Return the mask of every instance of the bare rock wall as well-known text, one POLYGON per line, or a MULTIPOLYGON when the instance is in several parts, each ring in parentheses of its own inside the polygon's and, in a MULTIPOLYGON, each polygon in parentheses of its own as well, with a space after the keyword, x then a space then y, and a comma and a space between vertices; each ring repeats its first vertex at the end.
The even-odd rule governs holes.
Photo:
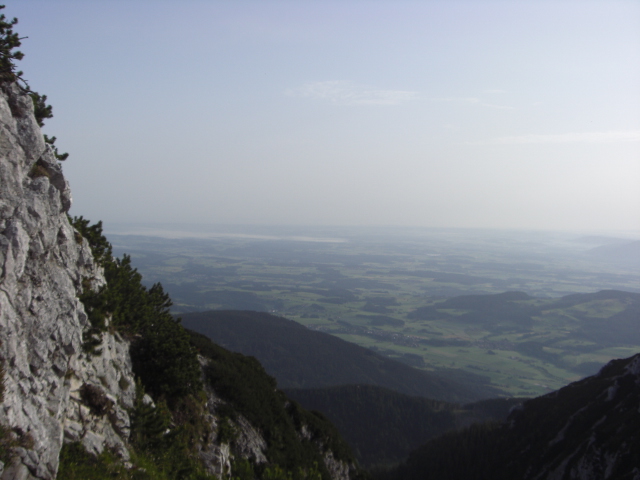
POLYGON ((4 366, 4 392, 0 410, 0 421, 21 438, 23 447, 17 449, 13 463, 3 466, 2 479, 19 478, 53 479, 57 473, 59 452, 63 441, 82 441, 88 450, 99 452, 107 446, 127 457, 126 442, 130 419, 125 408, 133 406, 135 387, 127 343, 109 334, 104 336, 100 355, 87 355, 82 348, 82 332, 88 327, 88 320, 78 296, 84 278, 92 279, 95 286, 104 284, 104 276, 95 264, 89 247, 69 223, 67 213, 71 203, 71 195, 60 164, 47 144, 34 117, 32 101, 16 84, 2 86, 0 93, 0 358, 4 366), (104 396, 110 406, 107 412, 95 414, 80 393, 89 385, 104 396))

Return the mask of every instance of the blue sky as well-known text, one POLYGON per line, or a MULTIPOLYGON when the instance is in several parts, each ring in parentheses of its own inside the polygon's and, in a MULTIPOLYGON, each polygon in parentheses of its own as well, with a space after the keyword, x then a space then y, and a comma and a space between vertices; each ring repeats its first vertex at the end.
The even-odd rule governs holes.
POLYGON ((6 4, 5 15, 18 17, 25 57, 20 66, 34 89, 47 95, 56 115, 44 128, 70 156, 63 166, 74 193, 73 214, 108 222, 188 222, 287 225, 368 225, 565 230, 640 233, 640 2, 632 1, 290 1, 109 1, 19 0, 6 4))

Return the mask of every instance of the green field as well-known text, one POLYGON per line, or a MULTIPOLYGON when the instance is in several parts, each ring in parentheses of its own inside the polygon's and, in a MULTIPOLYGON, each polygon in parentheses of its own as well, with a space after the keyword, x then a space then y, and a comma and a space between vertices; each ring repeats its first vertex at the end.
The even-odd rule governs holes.
POLYGON ((637 295, 585 296, 563 302, 557 299, 570 294, 590 294, 607 289, 640 292, 640 277, 633 263, 617 264, 589 254, 593 244, 568 235, 497 232, 436 231, 388 236, 380 233, 342 230, 313 232, 313 240, 326 239, 330 241, 301 241, 290 236, 215 236, 205 239, 171 239, 146 236, 110 235, 117 253, 128 252, 148 284, 160 281, 173 298, 175 313, 213 309, 239 309, 268 311, 369 348, 419 368, 449 372, 454 376, 459 369, 479 375, 513 396, 533 396, 555 389, 593 372, 612 358, 624 357, 640 351, 637 295), (526 292, 525 298, 488 305, 450 301, 459 296, 496 294, 509 291, 526 292))

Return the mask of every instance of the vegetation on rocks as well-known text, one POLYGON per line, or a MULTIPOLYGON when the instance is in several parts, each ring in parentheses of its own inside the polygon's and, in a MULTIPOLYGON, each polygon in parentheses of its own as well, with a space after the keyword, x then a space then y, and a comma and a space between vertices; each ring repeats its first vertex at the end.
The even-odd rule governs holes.
POLYGON ((221 398, 227 402, 223 412, 226 417, 235 421, 240 414, 262 433, 267 443, 266 455, 269 462, 266 466, 254 466, 259 475, 275 474, 273 469, 277 466, 292 474, 294 480, 308 478, 307 472, 315 470, 326 480, 330 478, 329 473, 323 463, 322 453, 318 451, 318 445, 322 445, 323 451, 331 451, 336 459, 351 464, 355 462, 354 457, 349 447, 332 424, 318 412, 308 412, 277 389, 276 381, 266 373, 264 369, 255 358, 231 352, 217 345, 203 335, 190 331, 192 344, 197 347, 200 354, 208 358, 209 362, 205 369, 205 375, 209 384, 221 398), (302 431, 307 431, 306 438, 299 436, 302 431))
POLYGON ((200 367, 186 332, 168 311, 172 302, 159 283, 148 289, 142 284, 142 276, 131 265, 130 257, 124 255, 122 259, 112 258, 112 247, 102 233, 102 222, 93 225, 81 216, 71 220, 73 225, 88 242, 96 260, 103 268, 107 284, 94 289, 89 280, 85 284, 81 297, 92 325, 85 338, 85 346, 88 351, 94 351, 100 345, 102 333, 106 331, 108 325, 123 335, 134 340, 132 344, 132 357, 135 373, 142 379, 145 389, 155 397, 163 399, 173 406, 183 397, 197 394, 202 390, 200 367))
MULTIPOLYGON (((203 336, 187 330, 168 312, 172 302, 159 283, 147 289, 142 283, 142 278, 125 254, 121 260, 112 256, 112 248, 103 233, 101 221, 93 225, 81 216, 69 220, 88 243, 97 262, 103 267, 106 284, 98 287, 88 280, 81 296, 91 324, 85 339, 85 349, 94 353, 101 343, 101 337, 109 328, 132 340, 131 351, 134 372, 139 378, 135 408, 132 417, 131 443, 139 459, 151 459, 158 474, 122 478, 194 479, 207 478, 197 457, 197 446, 207 427, 202 420, 205 398, 197 353, 209 359, 205 372, 205 380, 227 403, 220 410, 218 440, 234 444, 235 432, 232 423, 240 414, 256 427, 267 442, 266 456, 269 463, 242 468, 243 462, 237 464, 240 470, 253 472, 251 478, 302 480, 318 477, 327 480, 331 478, 318 445, 338 459, 353 465, 353 455, 334 427, 321 415, 307 412, 277 389, 276 383, 254 358, 229 352, 203 336), (143 401, 144 392, 149 392, 157 402, 153 407, 143 401), (302 430, 308 431, 309 438, 299 437, 302 430)), ((73 446, 67 446, 62 459, 62 468, 78 468, 80 473, 102 462, 108 464, 112 460, 108 454, 95 458, 89 458, 73 446)))

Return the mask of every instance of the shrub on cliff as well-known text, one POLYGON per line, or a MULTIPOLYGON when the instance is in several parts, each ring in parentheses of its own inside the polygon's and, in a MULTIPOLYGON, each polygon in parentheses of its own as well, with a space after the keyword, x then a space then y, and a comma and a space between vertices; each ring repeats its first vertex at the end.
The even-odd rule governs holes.
MULTIPOLYGON (((34 105, 34 114, 37 122, 40 127, 44 126, 44 119, 53 118, 52 107, 46 103, 47 97, 31 90, 26 81, 22 78, 23 72, 18 70, 15 62, 21 60, 25 56, 22 52, 16 49, 21 46, 21 40, 27 37, 19 37, 18 33, 13 31, 13 27, 18 23, 18 19, 14 18, 9 21, 4 14, 0 14, 0 84, 21 81, 23 85, 23 89, 30 95, 34 105)), ((50 145, 56 158, 62 161, 68 158, 69 153, 60 153, 55 145, 56 137, 51 137, 44 135, 45 142, 50 145)), ((0 5, 0 10, 4 9, 5 5, 0 5)))
MULTIPOLYGON (((122 259, 112 257, 112 247, 103 234, 101 221, 93 225, 82 217, 68 218, 78 232, 77 241, 82 242, 86 240, 96 261, 104 270, 106 285, 95 290, 90 279, 86 279, 80 299, 84 305, 90 321, 90 328, 85 332, 84 345, 88 353, 96 353, 102 342, 102 334, 111 328, 131 340, 131 355, 134 372, 138 378, 136 404, 132 414, 132 433, 130 441, 136 452, 135 463, 147 470, 143 476, 125 476, 116 478, 143 478, 151 480, 197 479, 210 480, 214 477, 205 474, 195 447, 206 426, 201 420, 203 409, 203 390, 200 367, 195 351, 184 328, 170 315, 171 300, 159 283, 148 289, 141 283, 142 277, 131 265, 131 258, 125 254, 122 259), (156 399, 156 406, 152 407, 142 402, 146 390, 156 399)), ((61 469, 71 478, 101 479, 99 472, 114 469, 120 474, 120 465, 107 455, 94 458, 76 447, 68 446, 63 451, 61 469)))
POLYGON ((146 390, 157 398, 164 398, 170 405, 174 405, 178 399, 187 395, 197 395, 202 389, 199 365, 194 348, 190 345, 189 336, 169 312, 172 302, 159 283, 148 289, 142 284, 142 276, 131 264, 131 258, 125 254, 122 259, 112 257, 112 247, 103 234, 101 221, 93 225, 81 216, 69 220, 88 243, 96 260, 104 269, 106 285, 96 290, 91 287, 91 281, 85 282, 84 290, 80 297, 85 306, 91 325, 85 336, 85 349, 92 352, 100 345, 102 333, 107 329, 107 317, 113 329, 134 340, 131 349, 134 371, 142 380, 146 390))

